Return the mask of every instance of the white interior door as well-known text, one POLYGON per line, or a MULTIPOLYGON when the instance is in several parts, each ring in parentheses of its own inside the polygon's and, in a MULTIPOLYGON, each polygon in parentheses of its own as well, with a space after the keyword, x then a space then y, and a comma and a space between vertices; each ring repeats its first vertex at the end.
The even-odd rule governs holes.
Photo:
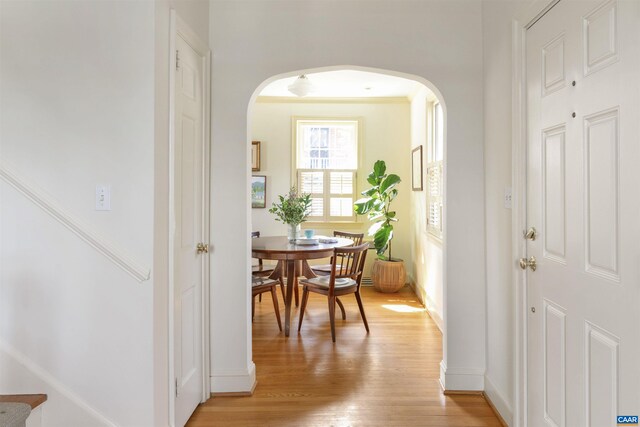
POLYGON ((178 34, 176 38, 177 60, 178 64, 175 76, 174 197, 174 213, 175 221, 174 244, 174 366, 176 379, 175 426, 183 426, 201 401, 203 395, 202 306, 203 267, 204 258, 197 248, 199 243, 204 242, 203 221, 203 160, 204 156, 203 107, 203 58, 178 34))
POLYGON ((640 92, 639 88, 640 4, 637 0, 562 0, 527 31, 526 59, 527 89, 527 223, 538 230, 536 239, 527 242, 527 257, 535 256, 538 270, 527 272, 528 306, 528 426, 617 426, 617 415, 640 415, 640 218, 640 92))

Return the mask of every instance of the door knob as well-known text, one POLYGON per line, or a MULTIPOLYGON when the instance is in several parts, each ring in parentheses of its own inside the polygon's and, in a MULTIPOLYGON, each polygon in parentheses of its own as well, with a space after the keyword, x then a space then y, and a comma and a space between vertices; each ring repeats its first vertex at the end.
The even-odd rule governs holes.
POLYGON ((524 239, 529 240, 535 241, 537 236, 537 230, 534 228, 536 227, 530 227, 527 231, 523 232, 523 235, 524 239))
POLYGON ((204 253, 208 253, 209 251, 209 244, 199 243, 197 245, 197 253, 199 254, 204 253))
POLYGON ((536 271, 537 265, 536 258, 532 255, 528 260, 525 258, 521 258, 519 261, 519 265, 521 269, 525 270, 528 266, 532 271, 536 271))

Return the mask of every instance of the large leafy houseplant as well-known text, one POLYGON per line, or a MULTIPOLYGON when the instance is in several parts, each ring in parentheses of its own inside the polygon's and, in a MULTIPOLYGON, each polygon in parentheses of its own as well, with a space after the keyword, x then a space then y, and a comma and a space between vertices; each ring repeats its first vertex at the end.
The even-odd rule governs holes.
POLYGON ((375 221, 369 228, 368 234, 374 238, 373 242, 379 259, 383 260, 392 261, 391 254, 391 241, 393 238, 393 222, 397 222, 396 211, 391 211, 391 204, 398 194, 398 190, 394 187, 402 181, 397 174, 386 174, 386 162, 379 160, 374 163, 373 171, 368 175, 367 182, 373 186, 371 188, 361 193, 365 197, 358 200, 354 203, 355 212, 360 215, 368 215, 369 220, 375 221), (388 250, 388 258, 384 255, 388 250))
POLYGON ((289 225, 288 236, 290 241, 293 241, 299 237, 301 223, 305 222, 311 211, 311 198, 310 194, 298 193, 296 187, 291 187, 289 193, 284 196, 279 194, 279 203, 274 202, 268 212, 276 215, 276 220, 289 225))

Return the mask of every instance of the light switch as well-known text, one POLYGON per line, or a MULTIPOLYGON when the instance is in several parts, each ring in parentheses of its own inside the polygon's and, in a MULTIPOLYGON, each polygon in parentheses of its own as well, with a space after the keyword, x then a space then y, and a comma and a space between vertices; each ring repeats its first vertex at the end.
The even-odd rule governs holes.
POLYGON ((96 185, 96 205, 95 209, 98 211, 110 211, 111 209, 110 203, 111 195, 111 190, 110 185, 96 185))
POLYGON ((504 208, 508 209, 512 209, 512 188, 510 187, 505 187, 504 192, 504 208))

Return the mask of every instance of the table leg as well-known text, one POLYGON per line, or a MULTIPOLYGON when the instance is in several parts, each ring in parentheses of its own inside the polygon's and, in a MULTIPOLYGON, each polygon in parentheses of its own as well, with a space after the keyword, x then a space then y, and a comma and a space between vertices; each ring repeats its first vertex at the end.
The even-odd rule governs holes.
POLYGON ((295 284, 295 260, 287 260, 286 264, 287 272, 286 270, 287 280, 286 288, 285 309, 285 336, 288 337, 290 333, 291 317, 291 308, 292 304, 293 288, 295 284))

